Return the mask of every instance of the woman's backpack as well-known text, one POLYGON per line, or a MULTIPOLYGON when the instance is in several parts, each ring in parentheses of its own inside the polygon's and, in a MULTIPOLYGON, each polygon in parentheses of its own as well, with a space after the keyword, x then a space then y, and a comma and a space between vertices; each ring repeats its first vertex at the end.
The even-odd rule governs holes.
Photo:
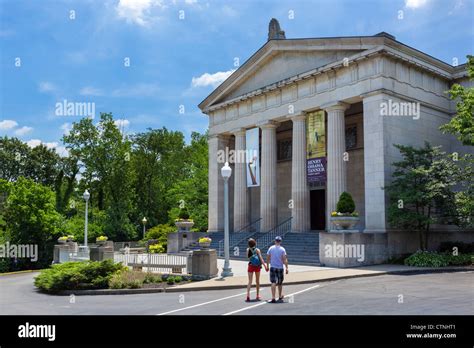
POLYGON ((256 248, 252 248, 251 251, 252 251, 252 255, 249 259, 250 264, 257 267, 261 266, 261 261, 259 256, 256 251, 256 248))

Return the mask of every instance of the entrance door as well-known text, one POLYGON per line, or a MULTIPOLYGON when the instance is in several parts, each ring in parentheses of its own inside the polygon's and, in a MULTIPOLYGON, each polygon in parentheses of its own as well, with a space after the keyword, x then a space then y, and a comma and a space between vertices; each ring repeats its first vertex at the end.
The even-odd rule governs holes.
POLYGON ((325 218, 326 220, 325 205, 325 192, 324 188, 319 190, 310 190, 310 204, 311 226, 311 230, 324 230, 326 223, 325 218))

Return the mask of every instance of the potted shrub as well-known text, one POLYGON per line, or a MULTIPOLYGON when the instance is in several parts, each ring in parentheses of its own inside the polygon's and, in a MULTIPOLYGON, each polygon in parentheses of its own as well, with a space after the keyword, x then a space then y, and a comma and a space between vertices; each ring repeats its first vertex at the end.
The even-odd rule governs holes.
POLYGON ((212 241, 212 239, 208 237, 203 237, 198 240, 199 246, 203 249, 207 249, 209 248, 212 241))
POLYGON ((58 238, 58 243, 61 244, 71 243, 74 242, 75 238, 73 235, 69 235, 67 236, 62 236, 58 238))
POLYGON ((101 246, 103 245, 107 242, 108 238, 107 236, 100 236, 96 238, 96 243, 101 246))
POLYGON ((357 212, 355 212, 355 204, 352 197, 349 193, 343 192, 340 196, 336 207, 336 211, 331 213, 330 221, 335 225, 338 230, 346 230, 351 229, 360 221, 359 216, 357 212))
POLYGON ((179 218, 175 220, 175 224, 178 229, 178 232, 189 232, 192 227, 193 227, 194 223, 192 219, 190 219, 190 216, 186 208, 182 208, 179 214, 179 218))

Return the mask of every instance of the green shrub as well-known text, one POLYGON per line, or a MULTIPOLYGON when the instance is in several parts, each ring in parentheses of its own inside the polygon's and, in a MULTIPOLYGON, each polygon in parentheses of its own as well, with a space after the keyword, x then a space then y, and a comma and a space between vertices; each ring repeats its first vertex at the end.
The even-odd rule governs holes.
POLYGON ((165 247, 162 244, 158 243, 159 244, 155 244, 149 245, 148 249, 149 253, 165 253, 166 251, 165 247))
POLYGON ((108 284, 111 289, 130 289, 141 288, 144 284, 159 283, 162 281, 160 275, 156 275, 149 272, 147 273, 142 272, 138 271, 133 271, 126 269, 121 271, 114 274, 109 280, 108 284))
POLYGON ((174 279, 175 282, 178 283, 182 281, 184 279, 180 276, 175 276, 174 279))
POLYGON ((451 266, 470 265, 472 262, 472 255, 468 254, 463 254, 453 255, 449 253, 441 253, 425 251, 418 251, 405 259, 405 265, 421 267, 442 267, 451 266))
POLYGON ((179 214, 179 219, 183 219, 186 220, 190 218, 190 216, 188 210, 186 208, 182 208, 179 214))
POLYGON ((54 293, 63 290, 98 289, 108 287, 108 283, 113 274, 125 268, 121 263, 115 264, 111 259, 99 262, 95 261, 81 262, 69 262, 54 265, 50 268, 42 271, 34 280, 34 285, 42 291, 54 293))
POLYGON ((345 192, 344 192, 340 195, 336 208, 337 212, 341 213, 350 214, 354 212, 355 208, 355 204, 352 197, 349 193, 345 192))
POLYGON ((145 236, 145 241, 151 240, 155 240, 164 247, 166 252, 167 243, 167 239, 168 233, 171 233, 176 232, 176 227, 168 225, 169 224, 160 224, 148 230, 145 236))
POLYGON ((168 276, 166 279, 167 284, 171 285, 174 284, 175 280, 175 277, 173 276, 168 276))

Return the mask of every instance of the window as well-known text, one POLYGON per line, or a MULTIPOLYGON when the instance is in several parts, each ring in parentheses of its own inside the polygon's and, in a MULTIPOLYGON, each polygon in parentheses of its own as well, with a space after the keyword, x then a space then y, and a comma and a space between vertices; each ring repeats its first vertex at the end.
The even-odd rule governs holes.
POLYGON ((357 146, 357 125, 352 125, 348 127, 347 127, 345 131, 345 138, 346 146, 346 150, 355 149, 357 146))

